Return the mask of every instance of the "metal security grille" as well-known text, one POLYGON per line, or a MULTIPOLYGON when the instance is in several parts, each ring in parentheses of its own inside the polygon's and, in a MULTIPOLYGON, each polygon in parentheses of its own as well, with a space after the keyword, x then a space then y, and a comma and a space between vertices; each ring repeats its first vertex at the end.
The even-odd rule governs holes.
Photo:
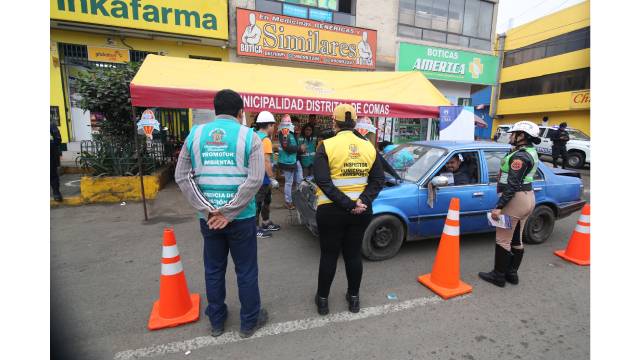
POLYGON ((61 52, 65 58, 71 58, 88 59, 88 53, 87 46, 83 45, 67 44, 61 42, 60 47, 61 52))
POLYGON ((145 58, 148 54, 153 54, 157 55, 159 53, 155 52, 151 52, 136 50, 130 50, 130 62, 143 62, 145 58))

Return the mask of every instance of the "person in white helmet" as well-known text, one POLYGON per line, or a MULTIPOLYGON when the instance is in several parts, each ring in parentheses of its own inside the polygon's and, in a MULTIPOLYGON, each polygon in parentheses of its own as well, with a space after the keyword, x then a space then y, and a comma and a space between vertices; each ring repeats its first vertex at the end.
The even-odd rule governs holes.
POLYGON ((280 230, 281 227, 270 220, 271 189, 278 189, 279 184, 275 178, 273 171, 273 146, 271 140, 275 127, 275 119, 272 113, 267 111, 263 111, 258 114, 255 124, 257 135, 261 139, 264 153, 265 171, 263 182, 261 187, 256 195, 256 206, 257 212, 256 217, 256 221, 258 225, 257 234, 257 238, 268 238, 272 236, 271 232, 280 230), (262 217, 262 224, 260 227, 260 217, 262 217))
POLYGON ((538 167, 539 161, 534 145, 540 143, 539 132, 539 127, 531 121, 520 121, 509 130, 510 136, 510 144, 514 146, 512 151, 502 159, 497 190, 499 197, 496 208, 490 212, 493 219, 498 220, 502 214, 507 215, 511 218, 511 229, 496 227, 496 240, 494 264, 494 269, 490 272, 479 272, 480 278, 497 286, 504 287, 506 281, 516 285, 519 281, 517 272, 522 260, 524 252, 522 235, 527 218, 532 212, 535 206, 535 197, 532 187, 533 179, 538 167))

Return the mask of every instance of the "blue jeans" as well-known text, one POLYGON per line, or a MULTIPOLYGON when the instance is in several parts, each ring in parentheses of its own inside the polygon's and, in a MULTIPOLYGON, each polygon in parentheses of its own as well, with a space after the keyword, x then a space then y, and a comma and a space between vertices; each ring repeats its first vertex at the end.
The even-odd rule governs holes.
POLYGON ((204 219, 200 219, 200 227, 204 240, 204 255, 205 281, 208 304, 205 313, 209 317, 212 327, 216 329, 222 328, 227 315, 225 277, 229 251, 235 266, 241 308, 240 315, 242 332, 252 328, 257 322, 261 304, 258 283, 257 247, 256 230, 256 221, 255 217, 245 219, 232 221, 225 228, 218 230, 210 230, 204 219))
POLYGON ((285 202, 292 203, 292 187, 294 182, 298 185, 302 183, 303 177, 303 173, 301 165, 299 161, 296 164, 296 170, 294 171, 283 170, 285 181, 284 192, 285 198, 285 202))

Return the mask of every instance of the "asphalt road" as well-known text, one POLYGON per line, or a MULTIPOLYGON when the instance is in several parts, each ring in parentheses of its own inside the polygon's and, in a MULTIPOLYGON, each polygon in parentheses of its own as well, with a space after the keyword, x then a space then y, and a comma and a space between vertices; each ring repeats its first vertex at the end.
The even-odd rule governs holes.
POLYGON ((209 325, 204 313, 205 299, 201 300, 200 321, 180 327, 151 332, 145 329, 151 308, 158 295, 162 234, 165 224, 174 227, 190 290, 204 295, 201 237, 196 218, 173 183, 149 205, 151 221, 144 223, 141 203, 59 208, 51 209, 51 313, 54 320, 51 330, 68 359, 131 359, 145 357, 153 359, 559 359, 589 359, 590 269, 569 264, 552 254, 554 250, 564 248, 576 223, 578 214, 557 222, 552 236, 545 244, 527 247, 520 273, 521 285, 499 288, 479 280, 476 272, 490 270, 493 263, 494 237, 490 234, 463 237, 461 241, 461 279, 473 286, 473 293, 460 298, 444 301, 416 281, 416 276, 430 272, 438 241, 424 241, 405 244, 397 256, 384 262, 365 262, 361 294, 362 310, 358 317, 349 314, 344 297, 346 282, 343 265, 340 261, 330 297, 331 317, 322 319, 316 312, 312 299, 315 292, 319 250, 318 242, 305 228, 293 224, 294 215, 280 207, 282 193, 275 194, 273 218, 284 227, 270 239, 259 239, 260 284, 263 306, 270 312, 271 324, 252 338, 240 341, 236 333, 239 329, 239 306, 232 261, 227 274, 227 302, 230 312, 226 334, 216 339, 209 337, 209 325), (396 293, 398 300, 389 300, 387 294, 396 293))

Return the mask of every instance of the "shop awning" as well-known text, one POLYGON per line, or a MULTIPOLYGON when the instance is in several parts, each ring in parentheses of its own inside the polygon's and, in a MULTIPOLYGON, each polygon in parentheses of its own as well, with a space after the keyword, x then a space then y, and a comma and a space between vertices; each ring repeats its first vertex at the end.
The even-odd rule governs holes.
POLYGON ((337 104, 345 102, 354 104, 359 116, 376 116, 406 118, 427 118, 439 116, 439 106, 451 104, 420 72, 376 72, 323 70, 213 61, 148 55, 130 85, 133 106, 149 107, 213 109, 213 99, 217 91, 228 88, 240 93, 243 97, 246 111, 258 111, 267 110, 277 113, 330 115, 337 104))

